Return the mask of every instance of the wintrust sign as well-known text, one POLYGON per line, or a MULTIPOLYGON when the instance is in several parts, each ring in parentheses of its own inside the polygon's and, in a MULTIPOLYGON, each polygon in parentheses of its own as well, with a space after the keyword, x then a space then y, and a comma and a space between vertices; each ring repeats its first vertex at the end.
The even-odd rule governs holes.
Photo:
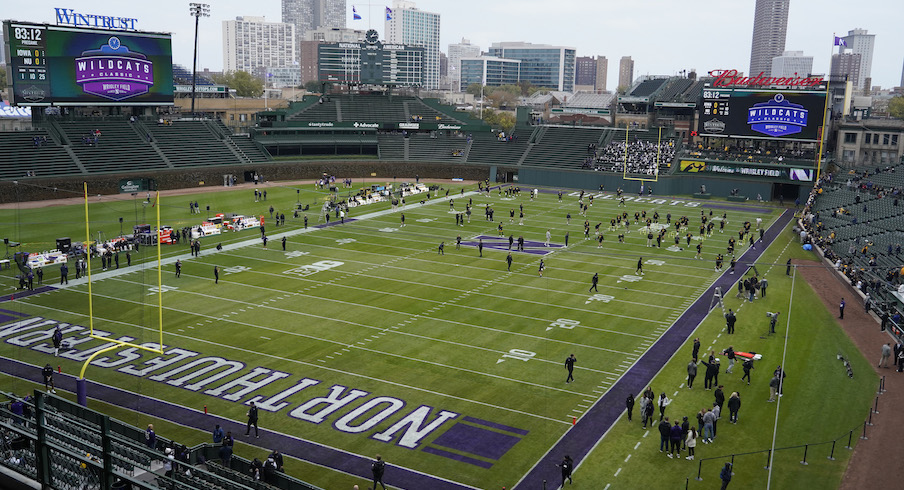
POLYGON ((55 8, 56 20, 56 25, 69 25, 77 27, 89 27, 126 30, 137 30, 136 26, 138 19, 134 18, 109 16, 103 15, 78 13, 72 9, 62 8, 55 8))

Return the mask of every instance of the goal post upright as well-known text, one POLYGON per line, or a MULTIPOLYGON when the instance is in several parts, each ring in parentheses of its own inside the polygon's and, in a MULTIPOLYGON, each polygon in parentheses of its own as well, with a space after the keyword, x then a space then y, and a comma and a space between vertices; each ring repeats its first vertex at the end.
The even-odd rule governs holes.
POLYGON ((126 347, 150 352, 162 355, 164 351, 163 344, 162 263, 160 214, 158 189, 155 201, 153 206, 156 207, 157 267, 157 278, 158 342, 156 348, 148 347, 139 343, 129 342, 98 335, 94 331, 94 320, 93 295, 90 256, 90 224, 87 181, 83 183, 85 203, 85 227, 86 239, 85 244, 87 271, 86 273, 88 296, 89 338, 100 340, 113 344, 92 354, 83 364, 76 382, 76 388, 77 402, 83 406, 87 406, 87 381, 85 377, 86 370, 92 361, 99 355, 107 352, 126 347))

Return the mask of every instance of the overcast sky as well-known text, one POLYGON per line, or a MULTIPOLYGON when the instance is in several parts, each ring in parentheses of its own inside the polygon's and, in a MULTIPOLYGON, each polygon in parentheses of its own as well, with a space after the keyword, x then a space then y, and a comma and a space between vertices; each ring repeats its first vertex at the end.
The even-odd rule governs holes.
MULTIPOLYGON (((635 62, 635 75, 672 75, 681 70, 696 68, 700 74, 720 68, 748 71, 755 0, 704 1, 700 0, 636 0, 632 2, 604 0, 422 0, 416 2, 417 8, 441 14, 441 50, 465 37, 485 50, 494 41, 522 41, 576 47, 579 56, 603 55, 609 59, 608 89, 613 90, 617 82, 618 60, 623 56, 631 56, 635 62)), ((786 49, 803 51, 814 58, 814 73, 827 73, 834 33, 842 35, 855 28, 864 28, 876 36, 872 72, 873 84, 886 88, 900 85, 904 63, 904 4, 899 0, 791 0, 786 49)), ((71 8, 83 13, 139 18, 139 29, 173 33, 174 62, 191 68, 194 20, 188 13, 188 1, 163 0, 118 2, 91 2, 83 0, 4 0, 0 15, 3 19, 55 23, 54 7, 71 8)), ((199 40, 199 68, 222 69, 222 21, 245 15, 266 16, 267 20, 281 21, 281 0, 210 0, 211 18, 201 18, 199 40)), ((366 3, 348 0, 348 27, 364 29, 372 27, 383 33, 383 8, 392 1, 366 3), (352 4, 364 18, 361 22, 350 19, 352 4)))

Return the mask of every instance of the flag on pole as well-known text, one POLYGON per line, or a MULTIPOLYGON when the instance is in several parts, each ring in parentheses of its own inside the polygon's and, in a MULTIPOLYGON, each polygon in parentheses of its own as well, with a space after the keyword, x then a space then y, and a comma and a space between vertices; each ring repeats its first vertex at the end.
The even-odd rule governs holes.
POLYGON ((352 6, 353 14, 353 20, 361 20, 362 18, 357 12, 355 6, 352 6))
POLYGON ((385 9, 386 19, 387 21, 392 20, 392 9, 387 6, 385 9))
POLYGON ((836 36, 834 36, 834 45, 837 46, 842 46, 846 47, 848 45, 847 44, 844 38, 836 36))

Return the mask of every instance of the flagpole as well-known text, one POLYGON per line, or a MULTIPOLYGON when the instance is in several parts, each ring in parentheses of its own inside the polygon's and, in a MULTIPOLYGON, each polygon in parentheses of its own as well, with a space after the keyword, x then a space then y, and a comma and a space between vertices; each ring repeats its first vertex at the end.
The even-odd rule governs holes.
POLYGON ((821 175, 821 164, 826 135, 826 119, 829 101, 831 95, 829 90, 830 88, 831 74, 831 56, 835 46, 836 38, 834 31, 833 34, 833 45, 830 54, 828 75, 826 81, 826 94, 824 106, 824 111, 822 117, 822 129, 820 135, 820 143, 817 158, 817 172, 815 182, 818 185, 821 175))

